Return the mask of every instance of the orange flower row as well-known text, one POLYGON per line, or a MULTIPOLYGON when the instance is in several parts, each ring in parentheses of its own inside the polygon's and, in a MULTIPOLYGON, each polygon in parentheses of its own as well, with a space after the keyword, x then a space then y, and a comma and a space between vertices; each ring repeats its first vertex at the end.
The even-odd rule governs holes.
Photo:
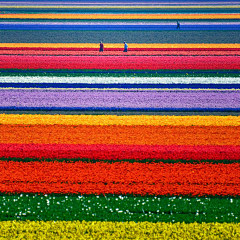
POLYGON ((240 163, 225 164, 221 163, 217 164, 203 163, 196 164, 172 163, 131 163, 127 162, 105 163, 101 162, 93 163, 76 162, 72 163, 60 162, 30 162, 26 163, 22 162, 6 161, 0 161, 0 170, 1 168, 0 182, 45 182, 49 183, 60 182, 83 183, 99 183, 103 182, 110 183, 122 183, 126 184, 133 183, 155 184, 153 183, 205 184, 207 185, 212 183, 219 184, 240 184, 240 163))
POLYGON ((168 194, 173 195, 239 195, 240 191, 240 164, 236 163, 230 164, 187 164, 177 163, 173 164, 155 163, 115 163, 111 164, 105 163, 84 163, 80 162, 72 163, 31 162, 27 163, 2 161, 0 164, 0 192, 33 192, 52 193, 50 192, 60 193, 105 194, 110 193, 125 194, 130 193, 143 195, 148 194, 164 195, 168 194))
POLYGON ((48 144, 61 144, 96 144, 141 145, 240 145, 240 126, 114 126, 100 126, 80 125, 76 126, 66 125, 20 125, 0 125, 0 143, 32 143, 37 144, 41 143, 48 144))

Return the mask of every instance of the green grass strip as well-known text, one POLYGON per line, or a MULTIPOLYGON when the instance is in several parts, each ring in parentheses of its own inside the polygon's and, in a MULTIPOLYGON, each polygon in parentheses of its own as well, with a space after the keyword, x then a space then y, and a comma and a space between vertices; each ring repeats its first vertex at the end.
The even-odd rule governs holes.
POLYGON ((229 70, 210 71, 206 70, 161 70, 155 71, 149 70, 143 71, 145 70, 113 70, 109 71, 105 70, 74 70, 34 70, 34 71, 10 69, 0 69, 0 76, 16 76, 20 77, 25 76, 34 76, 65 77, 240 77, 240 71, 236 70, 233 71, 229 70))
POLYGON ((126 162, 133 163, 137 162, 146 163, 189 163, 193 164, 206 163, 216 164, 223 163, 225 164, 240 163, 240 159, 232 160, 211 160, 207 159, 199 160, 192 160, 180 159, 176 160, 170 159, 145 159, 141 160, 135 159, 118 159, 114 160, 104 159, 97 159, 79 158, 75 158, 71 159, 67 158, 54 159, 46 158, 12 158, 2 157, 1 159, 0 157, 0 161, 4 161, 25 162, 65 162, 69 163, 78 162, 93 163, 102 162, 107 163, 126 162))
POLYGON ((114 195, 99 196, 93 195, 67 195, 53 194, 49 195, 25 194, 20 194, 10 195, 2 194, 0 197, 0 221, 12 220, 55 221, 59 220, 64 221, 82 220, 89 221, 116 221, 120 222, 129 221, 141 222, 145 221, 152 222, 180 222, 191 223, 196 222, 200 223, 202 222, 239 223, 240 215, 240 198, 228 197, 197 197, 193 198, 187 197, 170 197, 164 196, 160 197, 152 196, 114 195))

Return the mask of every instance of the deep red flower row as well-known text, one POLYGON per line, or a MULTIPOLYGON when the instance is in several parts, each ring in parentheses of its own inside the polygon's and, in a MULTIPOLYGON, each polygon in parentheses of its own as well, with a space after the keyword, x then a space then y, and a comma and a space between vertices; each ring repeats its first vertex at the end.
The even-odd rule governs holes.
POLYGON ((72 159, 80 158, 113 160, 134 159, 138 160, 149 159, 162 159, 166 160, 170 159, 175 160, 181 159, 186 160, 240 160, 240 146, 231 146, 226 145, 220 146, 209 145, 204 146, 198 145, 194 146, 186 145, 115 145, 95 144, 91 145, 71 144, 0 144, 0 157, 9 158, 42 158, 59 159, 63 158, 72 159))
POLYGON ((129 51, 127 53, 122 51, 122 49, 110 49, 103 51, 105 52, 100 52, 96 49, 76 50, 76 51, 65 49, 61 49, 57 50, 53 49, 48 50, 44 49, 40 50, 36 49, 30 49, 11 50, 13 49, 7 50, 3 50, 2 51, 0 47, 0 55, 40 55, 65 56, 69 55, 70 56, 82 56, 86 55, 91 56, 240 56, 240 51, 238 50, 234 51, 230 50, 226 51, 227 50, 190 50, 192 49, 186 50, 176 50, 172 49, 172 50, 167 49, 161 50, 153 49, 138 51, 138 49, 129 51))
POLYGON ((236 163, 230 164, 205 164, 207 163, 192 164, 174 163, 176 164, 153 163, 115 163, 111 164, 107 163, 89 163, 77 162, 73 163, 45 162, 28 162, 30 163, 0 161, 0 192, 30 192, 53 193, 108 194, 139 194, 144 195, 148 194, 161 195, 220 195, 232 195, 230 196, 240 195, 240 164, 236 163))
MULTIPOLYGON (((142 51, 146 52, 153 51, 168 51, 172 52, 187 51, 204 51, 208 52, 215 51, 235 51, 233 52, 240 51, 240 49, 238 48, 199 48, 190 48, 186 47, 180 48, 149 48, 145 47, 147 48, 131 48, 130 47, 129 52, 136 51, 142 52, 142 51)), ((94 48, 88 47, 82 48, 66 47, 68 48, 60 47, 34 47, 0 47, 0 51, 3 50, 29 50, 46 51, 44 52, 51 51, 79 51, 77 52, 84 51, 99 51, 99 48, 94 48)), ((104 50, 107 51, 123 51, 123 48, 106 48, 105 46, 104 50)))
POLYGON ((21 56, 1 55, 0 58, 1 68, 10 69, 134 69, 138 70, 143 69, 149 69, 153 70, 162 69, 234 69, 240 69, 240 56, 21 56))

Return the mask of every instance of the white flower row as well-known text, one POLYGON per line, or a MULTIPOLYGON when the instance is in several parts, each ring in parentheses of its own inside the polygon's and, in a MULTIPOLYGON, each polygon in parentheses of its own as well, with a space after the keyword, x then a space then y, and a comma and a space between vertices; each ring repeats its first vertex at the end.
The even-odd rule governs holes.
POLYGON ((28 77, 3 76, 5 77, 0 77, 0 83, 77 83, 100 84, 106 84, 117 83, 124 84, 128 83, 135 84, 178 84, 178 83, 185 84, 189 84, 193 83, 198 84, 236 84, 240 83, 240 77, 182 77, 35 77, 37 76, 32 77, 26 76, 28 77))

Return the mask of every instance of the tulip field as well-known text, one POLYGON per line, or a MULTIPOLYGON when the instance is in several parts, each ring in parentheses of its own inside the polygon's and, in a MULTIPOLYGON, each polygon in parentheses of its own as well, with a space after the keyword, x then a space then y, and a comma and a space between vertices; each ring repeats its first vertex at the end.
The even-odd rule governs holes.
POLYGON ((109 1, 74 0, 23 1, 0 1, 0 239, 7 239, 240 239, 240 37, 240 6, 238 0, 228 1, 168 1, 109 1), (102 40, 105 49, 100 53, 99 45, 102 40), (124 52, 124 40, 128 46, 128 51, 124 52), (177 28, 178 20, 181 28, 177 28))

